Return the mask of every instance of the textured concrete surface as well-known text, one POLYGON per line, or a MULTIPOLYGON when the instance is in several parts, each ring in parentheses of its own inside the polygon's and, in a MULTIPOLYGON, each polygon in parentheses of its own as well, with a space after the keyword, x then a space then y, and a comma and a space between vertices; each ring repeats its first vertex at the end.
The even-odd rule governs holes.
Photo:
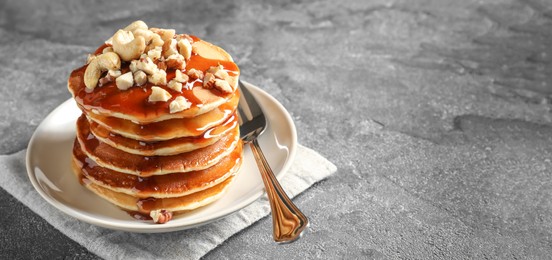
MULTIPOLYGON (((552 30, 552 2, 543 0, 446 1, 281 1, 277 3, 253 1, 218 2, 210 1, 141 1, 132 4, 108 1, 75 3, 68 1, 8 0, 0 4, 0 153, 8 154, 25 148, 33 131, 48 112, 69 97, 64 85, 69 72, 84 61, 86 55, 117 29, 136 19, 142 19, 152 26, 173 28, 198 35, 227 49, 241 67, 243 79, 258 85, 278 99, 292 113, 301 143, 318 151, 338 166, 339 170, 335 176, 314 186, 295 200, 313 222, 310 232, 295 244, 276 245, 270 240, 270 218, 266 218, 233 237, 205 257, 209 259, 306 258, 402 258, 413 259, 450 258, 531 259, 548 258, 552 252, 552 30)), ((3 258, 29 258, 57 256, 64 258, 95 258, 83 248, 65 237, 4 192, 0 190, 0 248, 3 258)))

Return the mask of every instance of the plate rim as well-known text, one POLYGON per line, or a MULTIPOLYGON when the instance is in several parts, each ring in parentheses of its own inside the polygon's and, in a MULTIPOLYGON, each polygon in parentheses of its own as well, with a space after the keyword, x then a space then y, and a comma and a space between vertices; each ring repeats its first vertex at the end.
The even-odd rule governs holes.
MULTIPOLYGON (((72 97, 60 104, 47 115, 40 123, 33 133, 27 146, 27 150, 25 160, 27 175, 30 180, 33 187, 39 194, 44 199, 51 205, 65 214, 84 222, 94 225, 114 230, 139 233, 160 233, 169 232, 193 228, 207 224, 227 216, 244 208, 259 199, 265 192, 264 188, 253 194, 247 199, 220 212, 213 217, 204 220, 202 219, 185 225, 177 222, 169 222, 162 225, 153 225, 135 226, 132 222, 115 223, 111 221, 97 218, 74 209, 51 196, 45 192, 39 183, 31 161, 33 154, 33 148, 39 135, 46 126, 45 122, 56 114, 69 102, 74 102, 72 97)), ((297 150, 297 131, 291 115, 279 101, 262 89, 252 84, 242 80, 242 81, 253 93, 253 95, 259 95, 268 100, 281 112, 281 114, 289 124, 291 135, 288 155, 281 169, 276 175, 280 181, 288 172, 292 162, 294 161, 297 150)), ((263 104, 261 103, 261 109, 265 110, 263 104)), ((277 128, 272 128, 273 132, 277 128)))

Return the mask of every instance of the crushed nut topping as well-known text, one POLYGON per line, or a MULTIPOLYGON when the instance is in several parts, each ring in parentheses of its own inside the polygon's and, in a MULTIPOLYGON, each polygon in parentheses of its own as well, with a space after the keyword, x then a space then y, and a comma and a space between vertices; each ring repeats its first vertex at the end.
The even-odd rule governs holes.
POLYGON ((207 73, 212 73, 216 78, 226 80, 229 76, 229 74, 224 69, 222 65, 217 65, 219 66, 214 66, 210 67, 207 71, 207 73))
POLYGON ((178 54, 177 45, 177 41, 175 39, 171 39, 169 47, 165 50, 165 57, 168 57, 174 54, 178 54))
POLYGON ((233 91, 233 89, 232 89, 227 81, 220 79, 215 79, 214 87, 222 92, 227 93, 232 93, 233 91))
POLYGON ((169 84, 168 82, 167 87, 169 87, 169 88, 174 90, 178 92, 182 92, 182 85, 183 87, 182 83, 177 81, 173 79, 174 80, 169 81, 169 84))
POLYGON ((123 74, 116 78, 116 85, 118 89, 122 90, 126 90, 134 85, 133 73, 131 72, 126 72, 128 73, 123 74))
POLYGON ((195 80, 196 79, 202 79, 204 77, 204 73, 201 71, 193 68, 189 70, 188 71, 187 75, 191 78, 195 80))
POLYGON ((158 69, 162 70, 166 70, 167 69, 167 65, 165 61, 158 61, 157 64, 158 69))
POLYGON ((187 109, 191 107, 191 103, 182 96, 178 96, 171 102, 169 106, 170 110, 170 113, 176 113, 187 109))
POLYGON ((108 84, 110 82, 112 82, 112 78, 110 78, 107 74, 106 76, 99 79, 98 81, 98 85, 101 86, 108 84))
POLYGON ((162 47, 160 46, 158 46, 153 49, 149 50, 147 53, 147 55, 150 59, 155 60, 160 59, 162 56, 162 47))
POLYGON ((189 40, 187 39, 180 39, 177 43, 179 50, 179 52, 185 59, 187 61, 191 58, 192 50, 192 46, 189 40))
POLYGON ((159 224, 163 224, 171 220, 172 218, 172 212, 165 210, 154 210, 150 212, 150 217, 152 218, 153 222, 159 224))
POLYGON ((137 86, 141 86, 147 83, 147 77, 146 73, 140 70, 137 70, 137 71, 133 73, 134 82, 135 82, 137 86))
POLYGON ((153 84, 158 85, 167 85, 166 72, 165 70, 156 69, 153 74, 149 75, 148 77, 148 81, 153 84))
POLYGON ((154 49, 158 47, 162 47, 164 43, 160 36, 160 35, 153 33, 152 32, 151 39, 148 43, 147 41, 146 51, 150 51, 148 50, 154 49))
MULTIPOLYGON (((159 86, 168 88, 180 93, 189 81, 202 83, 202 87, 209 89, 213 88, 225 93, 234 92, 229 82, 230 77, 227 70, 221 65, 211 67, 205 71, 192 68, 186 70, 186 66, 196 51, 193 38, 186 34, 176 34, 175 30, 171 29, 149 28, 143 21, 137 21, 122 29, 117 31, 111 38, 106 41, 107 46, 97 55, 89 55, 87 61, 88 66, 85 72, 85 83, 87 92, 92 91, 97 85, 102 86, 110 82, 114 82, 119 90, 124 91, 135 86, 144 86, 150 82, 152 86, 152 93, 148 98, 148 102, 167 102, 171 97, 170 93, 159 86), (169 71, 175 70, 175 76, 167 81, 167 75, 169 71), (128 70, 120 65, 128 66, 128 70)), ((192 104, 184 98, 178 97, 170 103, 171 114, 188 108, 192 104)))
POLYGON ((149 97, 148 100, 150 102, 158 102, 160 101, 165 102, 171 98, 172 97, 169 92, 162 88, 157 86, 152 86, 151 88, 152 92, 149 97))
POLYGON ((211 73, 206 73, 204 78, 203 79, 203 87, 209 89, 213 87, 215 82, 215 76, 211 73))
POLYGON ((179 70, 176 70, 175 73, 175 77, 172 79, 174 80, 181 83, 185 83, 189 81, 189 76, 183 73, 179 70))
POLYGON ((168 68, 171 68, 179 70, 184 69, 185 65, 186 65, 184 56, 181 55, 181 54, 175 53, 177 54, 173 54, 166 58, 166 61, 165 61, 168 68))
POLYGON ((118 77, 122 75, 122 72, 119 70, 108 70, 108 74, 107 75, 112 78, 113 78, 113 79, 118 77))
MULTIPOLYGON (((131 64, 131 66, 134 61, 136 65, 136 67, 135 65, 136 70, 141 70, 145 72, 146 74, 151 75, 155 73, 158 69, 157 65, 148 57, 146 56, 141 58, 139 59, 141 60, 132 61, 131 64)), ((132 67, 131 70, 133 70, 132 67)))

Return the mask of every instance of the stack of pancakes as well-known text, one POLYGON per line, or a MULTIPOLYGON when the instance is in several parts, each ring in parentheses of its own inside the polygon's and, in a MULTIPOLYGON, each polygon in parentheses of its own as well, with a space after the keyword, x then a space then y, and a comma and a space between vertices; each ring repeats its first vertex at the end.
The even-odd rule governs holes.
MULTIPOLYGON (((195 70, 201 72, 199 77, 190 76, 179 91, 162 84, 148 82, 140 86, 136 85, 124 90, 118 88, 115 80, 105 80, 90 90, 85 83, 86 65, 72 72, 68 82, 68 88, 83 113, 77 121, 77 135, 74 143, 72 167, 83 185, 96 194, 141 219, 152 219, 157 223, 164 223, 172 218, 172 213, 192 210, 210 203, 220 198, 238 173, 242 160, 242 146, 236 112, 239 96, 237 89, 239 70, 228 54, 220 48, 195 37, 186 35, 191 41, 192 53, 182 68, 167 68, 162 57, 155 61, 159 69, 165 69, 167 82, 174 78, 177 69, 184 74, 195 70), (225 79, 232 91, 221 91, 215 87, 204 84, 204 76, 214 67, 223 68, 227 75, 225 79), (170 94, 169 100, 152 102, 152 87, 158 87, 170 94), (184 97, 188 108, 176 112, 172 111, 171 104, 177 97, 184 97)), ((120 72, 124 73, 129 71, 132 62, 121 60, 120 72)), ((107 42, 93 54, 98 56, 111 46, 107 42)), ((107 79, 110 72, 104 71, 102 77, 107 79)))

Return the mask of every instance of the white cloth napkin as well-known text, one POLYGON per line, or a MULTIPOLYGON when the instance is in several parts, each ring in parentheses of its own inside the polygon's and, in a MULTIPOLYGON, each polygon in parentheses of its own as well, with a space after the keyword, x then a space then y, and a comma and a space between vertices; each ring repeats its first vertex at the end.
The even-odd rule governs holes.
MULTIPOLYGON (((0 179, 0 186, 60 231, 86 248, 101 257, 108 259, 198 259, 236 233, 269 214, 270 208, 266 195, 239 211, 213 223, 193 229, 169 233, 155 234, 141 234, 110 230, 85 223, 66 215, 49 204, 35 191, 27 176, 25 165, 25 150, 13 154, 0 156, 0 171, 3 175, 0 179)), ((315 183, 336 172, 336 166, 311 149, 299 145, 295 159, 281 183, 291 198, 302 192, 315 183)))

